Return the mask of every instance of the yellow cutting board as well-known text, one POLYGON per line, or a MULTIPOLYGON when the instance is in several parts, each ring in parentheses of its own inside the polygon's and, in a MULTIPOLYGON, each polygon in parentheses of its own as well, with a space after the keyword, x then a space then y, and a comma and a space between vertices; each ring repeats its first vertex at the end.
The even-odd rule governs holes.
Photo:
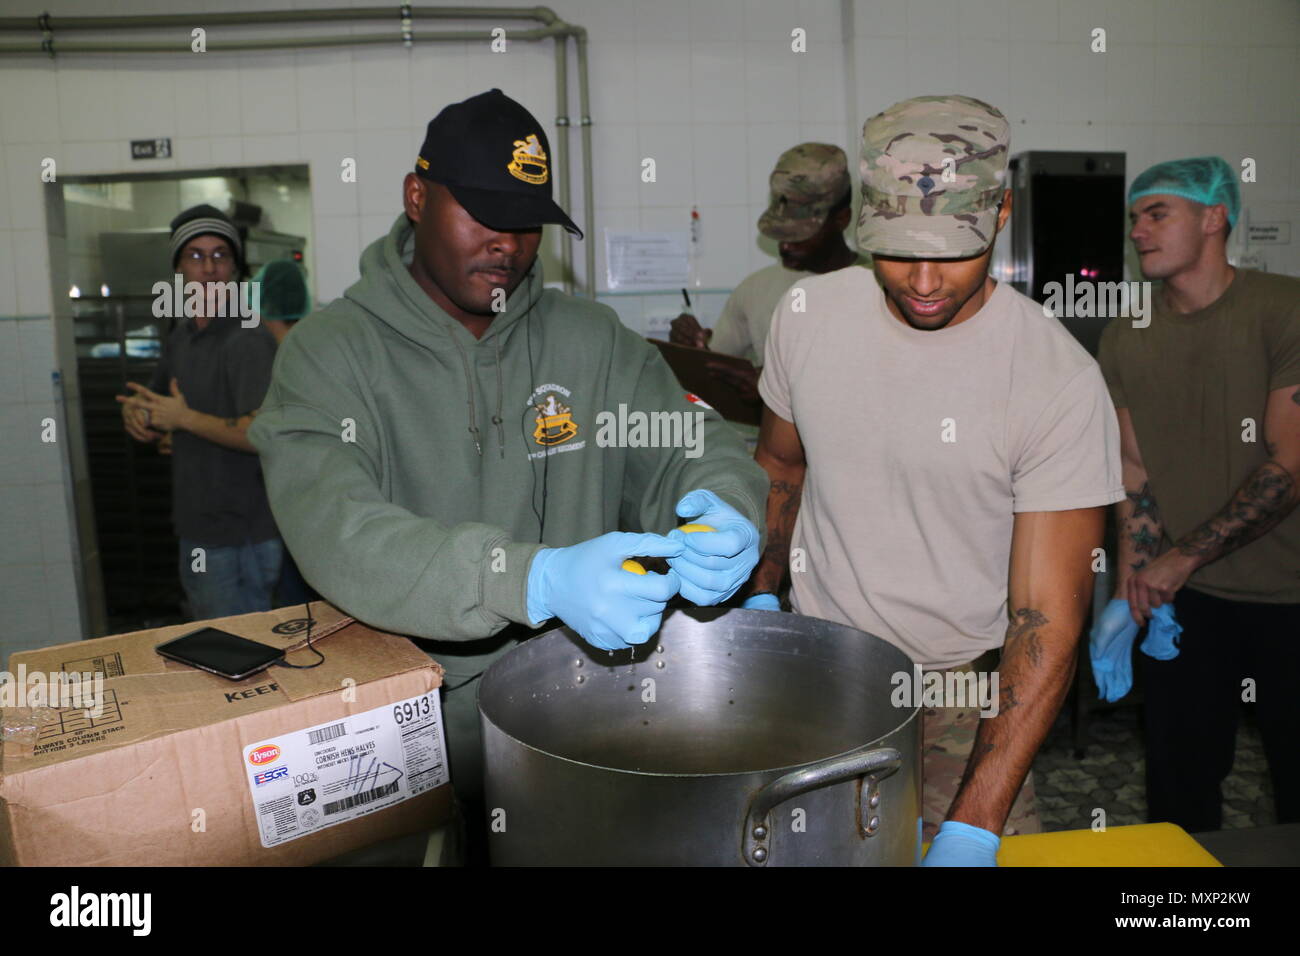
POLYGON ((1107 866, 1130 867, 1155 866, 1217 867, 1222 865, 1179 826, 1169 823, 1111 827, 1101 832, 1088 829, 1004 837, 998 855, 998 865, 1010 867, 1076 866, 1107 866))

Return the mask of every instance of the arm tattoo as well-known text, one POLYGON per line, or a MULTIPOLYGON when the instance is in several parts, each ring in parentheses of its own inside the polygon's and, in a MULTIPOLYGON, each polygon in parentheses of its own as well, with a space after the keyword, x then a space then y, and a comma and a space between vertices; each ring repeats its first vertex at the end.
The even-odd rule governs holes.
POLYGON ((1282 521, 1297 504, 1297 490, 1295 478, 1280 463, 1270 460, 1260 465, 1246 480, 1219 513, 1178 541, 1177 547, 1185 556, 1205 558, 1203 564, 1212 561, 1261 536, 1282 521))
POLYGON ((1126 498, 1132 507, 1131 513, 1124 518, 1121 532, 1137 559, 1129 564, 1132 570, 1137 571, 1146 566, 1150 559, 1158 555, 1164 535, 1163 522, 1157 502, 1147 481, 1135 492, 1126 490, 1126 498))
POLYGON ((1126 496, 1133 504, 1132 518, 1136 518, 1149 515, 1153 521, 1159 521, 1160 517, 1157 504, 1150 490, 1149 482, 1145 482, 1139 492, 1126 492, 1126 496))
POLYGON ((1003 680, 999 682, 999 714, 1005 713, 1021 704, 1021 702, 1016 695, 1016 688, 1013 682, 1003 680))
POLYGON ((775 521, 770 523, 768 530, 768 540, 764 550, 764 559, 783 567, 788 563, 790 543, 801 497, 802 483, 796 483, 783 480, 776 480, 771 483, 771 496, 780 499, 778 512, 775 521))
MULTIPOLYGON (((1031 668, 1038 668, 1042 661, 1042 643, 1038 630, 1049 623, 1049 619, 1040 611, 1034 608, 1024 607, 1015 611, 1004 642, 1003 655, 1004 662, 1009 651, 1021 651, 1031 668)), ((1015 681, 1004 678, 999 683, 999 712, 1005 712, 1018 706, 1023 702, 1017 697, 1015 681)))
POLYGON ((1019 648, 1021 644, 1031 666, 1039 667, 1042 657, 1042 645, 1038 630, 1050 622, 1045 615, 1033 608, 1021 608, 1015 612, 1004 643, 1004 651, 1019 648))
POLYGON ((1300 390, 1296 390, 1291 394, 1291 399, 1295 404, 1300 405, 1300 390))
POLYGON ((1159 540, 1151 531, 1149 526, 1142 525, 1130 532, 1129 537, 1137 553, 1154 555, 1158 550, 1159 540))

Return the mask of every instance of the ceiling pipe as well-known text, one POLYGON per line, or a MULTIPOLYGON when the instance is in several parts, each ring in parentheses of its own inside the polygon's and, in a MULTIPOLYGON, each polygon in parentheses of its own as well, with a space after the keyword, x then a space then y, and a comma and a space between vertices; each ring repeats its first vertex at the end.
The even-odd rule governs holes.
MULTIPOLYGON (((556 123, 559 154, 561 158, 561 174, 559 178, 559 206, 567 213, 571 213, 568 170, 570 161, 570 121, 568 103, 567 52, 568 36, 556 37, 555 47, 556 67, 556 123)), ((572 241, 561 242, 561 270, 566 278, 572 274, 572 241)), ((584 229, 584 240, 588 234, 584 229)), ((565 236, 571 239, 566 231, 565 236)))
POLYGON ((411 19, 417 18, 466 19, 532 19, 548 25, 567 25, 549 7, 429 7, 401 4, 385 7, 320 8, 297 10, 234 12, 228 11, 178 14, 137 15, 94 17, 88 16, 54 17, 47 13, 24 17, 0 17, 0 30, 21 30, 34 29, 42 32, 190 27, 197 24, 234 26, 334 21, 411 19))
MULTIPOLYGON (((494 38, 489 31, 450 31, 416 32, 411 25, 414 19, 531 20, 543 23, 542 27, 510 32, 509 39, 528 41, 556 39, 556 124, 562 159, 557 179, 560 206, 568 211, 570 196, 569 146, 571 121, 568 112, 567 41, 572 36, 577 50, 583 181, 585 253, 584 294, 595 298, 595 269, 592 142, 587 65, 587 33, 583 27, 567 23, 548 7, 427 7, 404 5, 381 7, 120 16, 108 17, 53 17, 46 13, 33 17, 0 17, 0 31, 38 31, 42 38, 23 41, 0 42, 0 54, 56 56, 73 53, 98 54, 129 53, 177 54, 190 52, 188 31, 185 41, 130 41, 56 40, 54 33, 208 27, 397 20, 399 28, 389 33, 341 36, 222 39, 208 42, 208 52, 226 52, 307 49, 400 42, 408 48, 415 42, 491 42, 494 38)), ((572 236, 565 232, 561 249, 562 280, 569 291, 573 285, 572 236)))
POLYGON ((585 252, 585 290, 588 297, 595 299, 595 268, 593 176, 592 171, 592 121, 590 113, 587 50, 587 33, 584 27, 576 27, 575 32, 578 60, 581 133, 584 175, 583 186, 584 198, 585 252))
MULTIPOLYGON (((52 57, 73 53, 105 54, 128 53, 191 54, 188 36, 182 44, 172 41, 135 41, 125 42, 76 40, 0 42, 0 54, 46 54, 52 57)), ((311 48, 404 42, 403 34, 399 33, 311 37, 207 40, 207 53, 311 48)), ((494 38, 488 32, 468 31, 443 31, 411 34, 410 41, 490 41, 494 38)), ((511 39, 540 40, 559 35, 568 35, 568 31, 555 27, 513 31, 508 35, 511 39)))

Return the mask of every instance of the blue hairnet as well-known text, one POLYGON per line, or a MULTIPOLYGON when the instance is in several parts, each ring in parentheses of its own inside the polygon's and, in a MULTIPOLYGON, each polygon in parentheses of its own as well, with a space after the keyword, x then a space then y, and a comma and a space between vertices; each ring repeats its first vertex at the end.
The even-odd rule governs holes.
POLYGON ((262 318, 272 320, 295 321, 302 318, 311 312, 311 297, 302 269, 292 260, 280 259, 268 262, 258 273, 256 280, 260 282, 260 310, 262 318))
POLYGON ((1130 187, 1128 201, 1130 205, 1138 198, 1153 194, 1171 194, 1209 206, 1223 204, 1226 208, 1230 227, 1235 226, 1241 207, 1239 190, 1234 169, 1218 155, 1167 161, 1148 168, 1135 179, 1130 187))

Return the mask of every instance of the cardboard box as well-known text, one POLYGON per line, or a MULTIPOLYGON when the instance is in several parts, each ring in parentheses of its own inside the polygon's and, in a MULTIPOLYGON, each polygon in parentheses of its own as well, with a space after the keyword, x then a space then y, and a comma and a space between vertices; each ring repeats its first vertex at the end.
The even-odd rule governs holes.
POLYGON ((43 725, 32 747, 8 741, 0 754, 0 865, 306 865, 358 848, 440 825, 450 817, 451 794, 439 702, 442 669, 406 638, 371 630, 323 602, 312 605, 311 642, 326 658, 317 668, 297 670, 276 666, 243 681, 233 681, 159 657, 154 646, 206 625, 289 650, 288 662, 304 666, 320 659, 305 646, 306 620, 301 606, 67 644, 11 655, 9 673, 104 672, 102 709, 62 709, 56 721, 43 725))

